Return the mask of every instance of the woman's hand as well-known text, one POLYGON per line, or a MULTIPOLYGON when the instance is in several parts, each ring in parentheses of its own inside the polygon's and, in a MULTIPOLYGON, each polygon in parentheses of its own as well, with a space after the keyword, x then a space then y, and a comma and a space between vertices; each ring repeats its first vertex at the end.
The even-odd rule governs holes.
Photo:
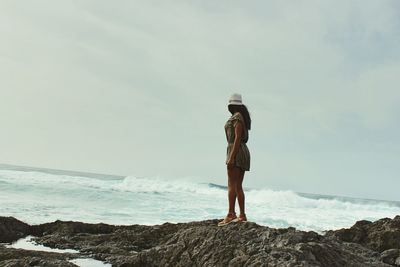
POLYGON ((230 168, 234 167, 235 161, 235 159, 231 157, 230 157, 226 163, 228 168, 230 169, 230 168))

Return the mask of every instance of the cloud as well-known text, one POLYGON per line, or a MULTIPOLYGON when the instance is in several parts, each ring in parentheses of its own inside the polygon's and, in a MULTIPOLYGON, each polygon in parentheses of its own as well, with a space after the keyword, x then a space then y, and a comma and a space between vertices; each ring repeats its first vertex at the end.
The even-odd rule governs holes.
MULTIPOLYGON (((253 126, 250 143, 254 161, 251 184, 266 186, 273 184, 290 189, 307 189, 319 193, 327 192, 323 182, 313 186, 318 179, 326 180, 327 159, 338 160, 346 153, 360 154, 361 159, 351 159, 345 170, 330 170, 336 179, 331 188, 339 189, 341 184, 348 179, 347 173, 354 173, 356 182, 363 179, 364 172, 358 171, 356 161, 371 162, 374 156, 363 156, 366 143, 378 149, 388 163, 399 145, 392 135, 399 132, 397 121, 399 94, 397 88, 400 63, 399 7, 397 1, 318 1, 257 1, 245 4, 239 1, 205 2, 186 2, 120 1, 116 4, 105 1, 66 1, 56 2, 42 0, 29 3, 2 1, 0 11, 0 32, 3 40, 0 44, 0 86, 1 90, 0 121, 5 131, 0 132, 1 158, 10 163, 121 174, 181 176, 192 175, 222 183, 226 176, 224 167, 225 139, 223 127, 228 115, 225 102, 231 93, 240 92, 253 117, 253 126), (266 171, 262 164, 269 161, 275 162, 266 171), (276 177, 266 183, 265 176, 276 177), (300 185, 295 179, 300 179, 305 186, 300 185)), ((346 194, 377 196, 371 185, 368 192, 360 192, 354 185, 346 194)), ((391 178, 391 174, 384 169, 376 167, 391 178)))

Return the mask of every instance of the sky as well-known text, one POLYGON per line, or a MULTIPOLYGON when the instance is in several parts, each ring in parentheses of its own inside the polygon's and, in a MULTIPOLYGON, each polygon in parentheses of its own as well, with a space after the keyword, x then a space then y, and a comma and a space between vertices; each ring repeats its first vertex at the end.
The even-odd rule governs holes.
POLYGON ((400 110, 400 2, 396 0, 282 1, 168 1, 40 0, 34 1, 2 0, 0 7, 0 163, 143 177, 156 177, 226 184, 226 141, 224 125, 230 114, 227 109, 229 95, 240 92, 251 114, 252 124, 248 144, 251 155, 251 170, 245 174, 244 186, 257 188, 393 200, 399 200, 400 110))

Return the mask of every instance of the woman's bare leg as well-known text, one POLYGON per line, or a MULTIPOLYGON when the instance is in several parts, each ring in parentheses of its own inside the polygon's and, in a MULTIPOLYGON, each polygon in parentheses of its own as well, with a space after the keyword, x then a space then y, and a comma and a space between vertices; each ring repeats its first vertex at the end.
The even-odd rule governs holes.
POLYGON ((245 215, 245 197, 244 192, 242 186, 242 184, 244 176, 244 170, 239 169, 239 173, 238 178, 236 184, 236 193, 240 210, 240 214, 243 215, 245 215))
POLYGON ((236 167, 231 167, 233 168, 228 168, 228 193, 229 209, 229 213, 233 214, 234 212, 235 214, 235 204, 237 193, 237 182, 239 179, 240 173, 240 169, 236 167))

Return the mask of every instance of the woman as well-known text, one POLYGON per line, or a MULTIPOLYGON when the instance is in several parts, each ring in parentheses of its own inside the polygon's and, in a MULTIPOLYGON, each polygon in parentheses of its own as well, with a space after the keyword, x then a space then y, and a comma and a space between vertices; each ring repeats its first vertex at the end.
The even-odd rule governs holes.
POLYGON ((229 209, 228 213, 224 219, 218 223, 218 226, 223 226, 235 221, 247 221, 245 210, 245 203, 244 205, 245 198, 242 186, 245 171, 250 171, 250 153, 246 144, 248 140, 248 131, 251 127, 251 119, 246 106, 242 104, 242 98, 240 94, 233 94, 229 100, 228 109, 232 115, 225 124, 225 132, 228 143, 226 161, 228 177, 228 193, 229 209), (237 198, 240 210, 239 218, 236 216, 235 207, 236 198, 237 198))

